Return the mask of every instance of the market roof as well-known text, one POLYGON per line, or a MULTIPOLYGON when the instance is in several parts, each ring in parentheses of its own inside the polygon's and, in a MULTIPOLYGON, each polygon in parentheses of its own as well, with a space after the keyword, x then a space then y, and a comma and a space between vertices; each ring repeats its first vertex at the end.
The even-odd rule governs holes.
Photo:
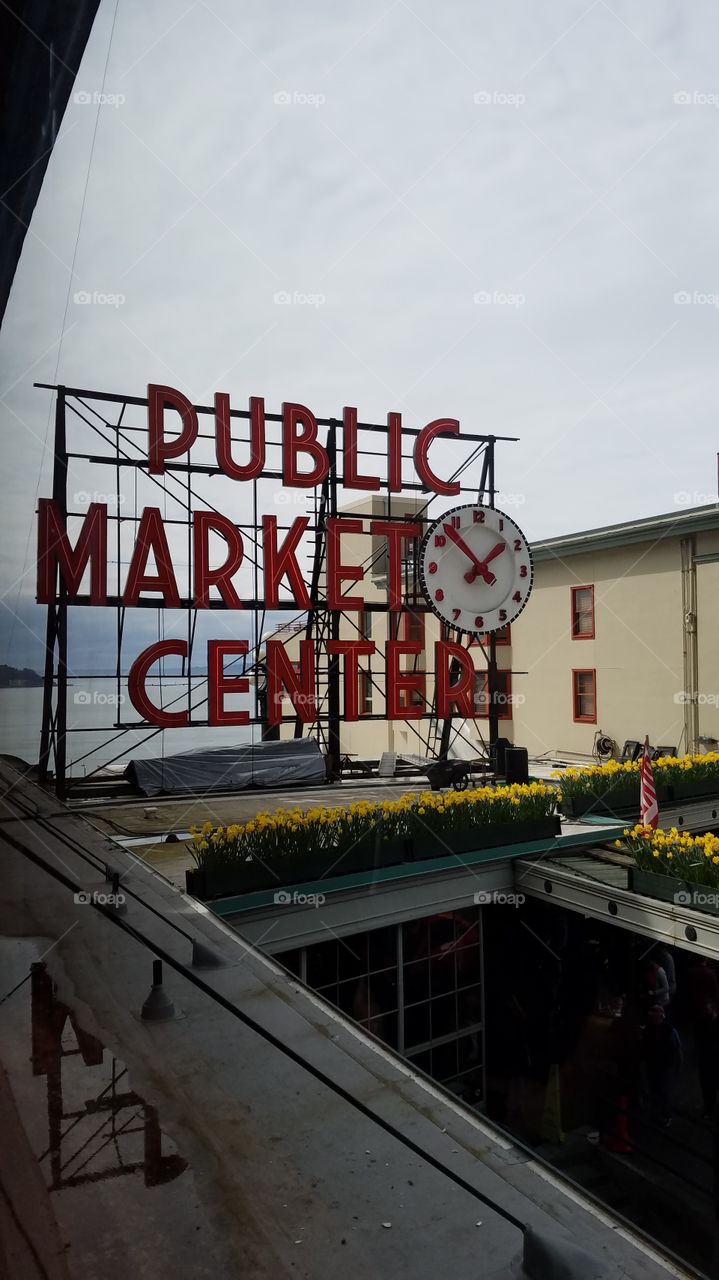
POLYGON ((531 545, 534 560, 548 560, 585 552, 598 551, 638 543, 684 537, 694 533, 719 529, 719 507, 718 503, 610 525, 536 541, 531 545))

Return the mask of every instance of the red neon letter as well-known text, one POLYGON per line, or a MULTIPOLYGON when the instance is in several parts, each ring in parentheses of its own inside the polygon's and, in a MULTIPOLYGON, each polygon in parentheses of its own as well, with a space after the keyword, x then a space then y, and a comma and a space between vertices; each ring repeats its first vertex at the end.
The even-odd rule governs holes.
POLYGON ((40 498, 38 507, 37 603, 52 604, 57 600, 57 570, 59 565, 61 582, 66 588, 70 599, 77 596, 86 566, 90 561, 90 604, 105 605, 107 596, 107 504, 90 503, 74 551, 70 545, 63 519, 55 501, 40 498))
POLYGON ((468 650, 453 642, 439 641, 435 643, 435 660, 437 699, 437 715, 439 719, 449 719, 455 706, 460 715, 467 719, 475 717, 474 694, 475 668, 468 650), (450 661, 456 658, 463 670, 455 683, 450 683, 450 661))
POLYGON ((164 728, 187 726, 188 714, 187 710, 172 712, 157 707, 150 701, 145 687, 145 683, 149 669, 159 658, 172 654, 185 658, 187 654, 187 642, 182 640, 170 640, 155 643, 143 651, 133 663, 128 676, 128 693, 133 706, 146 721, 164 728))
POLYGON ((228 394, 218 392, 215 396, 215 439, 216 456, 219 466, 228 477, 235 480, 252 480, 261 475, 265 466, 265 422, 264 399, 257 397, 250 397, 250 462, 243 465, 235 463, 231 456, 232 441, 231 435, 230 399, 228 394))
POLYGON ((418 476, 426 488, 431 489, 440 494, 453 496, 460 493, 460 481, 442 481, 432 470, 429 465, 428 458, 429 446, 437 435, 451 435, 456 437, 459 433, 459 421, 452 419, 437 419, 430 423, 422 429, 416 440, 414 454, 415 466, 418 476))
POLYGON ((149 507, 144 509, 138 529, 137 538, 130 565, 123 598, 124 605, 131 608, 137 604, 140 593, 144 591, 161 592, 167 608, 180 608, 180 598, 174 573, 171 556, 159 508, 149 507), (158 572, 154 575, 146 575, 145 570, 150 551, 153 552, 158 572))
POLYGON ((326 522, 327 532, 327 596, 329 609, 362 610, 365 602, 362 597, 342 594, 342 581, 347 580, 357 581, 364 578, 364 569, 360 566, 354 565, 348 566, 341 563, 340 537, 342 532, 362 534, 363 528, 362 519, 344 519, 329 517, 326 522))
POLYGON ((210 586, 217 586, 224 602, 229 609, 241 609, 243 605, 230 579, 242 563, 244 552, 242 535, 229 518, 218 513, 203 510, 195 513, 193 534, 194 538, 194 605, 198 608, 210 608, 210 586), (209 569, 209 537, 210 529, 220 533, 228 545, 228 553, 223 563, 215 569, 209 569))
POLYGON ((301 487, 313 487, 323 482, 329 471, 329 461, 325 448, 317 441, 317 424, 314 416, 309 409, 299 404, 290 402, 283 404, 283 482, 286 486, 301 487), (297 453, 307 453, 315 462, 314 468, 308 472, 300 472, 297 467, 297 453), (297 435, 297 425, 302 427, 301 435, 297 435))
POLYGON ((191 448, 198 434, 198 423, 196 411, 190 401, 180 392, 164 385, 148 384, 149 474, 163 474, 165 470, 165 459, 182 455, 191 448), (166 440, 164 433, 164 411, 167 406, 179 411, 182 421, 182 428, 179 435, 175 439, 166 440))
POLYGON ((224 706, 224 695, 234 693, 247 693, 249 689, 249 679, 244 676, 227 677, 224 671, 224 656, 231 654, 247 654, 249 641, 241 640, 215 641, 211 639, 208 643, 208 723, 213 726, 226 725, 244 725, 249 723, 249 712, 245 710, 227 710, 224 706))
POLYGON ((331 655, 337 654, 345 656, 344 671, 344 697, 343 720, 348 721, 355 721, 359 719, 359 708, 358 685, 359 677, 358 656, 370 656, 376 652, 376 646, 372 641, 360 640, 330 640, 327 644, 327 652, 331 655))
POLYGON ((389 641, 386 647, 386 690, 387 718, 391 720, 405 720, 421 718, 425 711, 426 697, 426 678, 424 672, 405 672, 400 670, 400 658, 406 654, 413 655, 420 654, 424 648, 420 641, 407 642, 389 641), (418 693, 422 702, 414 705, 410 702, 412 692, 418 693), (401 693, 407 693, 404 707, 401 704, 401 693))
POLYGON ((295 671, 282 641, 268 639, 266 646, 268 705, 268 719, 270 724, 279 724, 282 719, 282 703, 283 689, 286 689, 297 714, 304 723, 313 723, 316 717, 315 700, 315 651, 314 642, 308 639, 300 641, 300 674, 295 671))
POLYGON ((380 477, 361 475, 358 470, 357 408, 345 407, 343 413, 343 485, 347 488, 366 490, 380 490, 380 477))
POLYGON ((296 517, 281 547, 277 546, 277 518, 273 516, 263 516, 264 581, 265 599, 265 608, 276 608, 279 603, 279 584, 285 573, 290 581, 294 599, 300 608, 308 610, 311 606, 311 600, 299 565, 294 554, 297 546, 309 522, 309 517, 296 517))
POLYGON ((378 520, 371 523, 370 528, 371 534, 386 535, 388 547, 389 567, 388 581, 389 587, 389 607, 391 611, 401 610, 404 603, 402 591, 403 584, 402 579, 403 543, 405 539, 416 538, 420 535, 421 525, 417 523, 378 520))
POLYGON ((402 421, 401 414, 396 412, 389 412, 388 417, 389 449, 388 458, 388 476, 390 492, 401 492, 402 488, 402 421))

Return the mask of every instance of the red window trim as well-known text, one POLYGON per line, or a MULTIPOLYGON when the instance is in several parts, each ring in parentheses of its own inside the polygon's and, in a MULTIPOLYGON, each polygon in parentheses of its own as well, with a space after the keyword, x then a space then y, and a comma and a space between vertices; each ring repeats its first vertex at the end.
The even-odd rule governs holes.
POLYGON ((597 690, 596 669, 590 669, 582 668, 580 669, 572 669, 572 711, 574 723, 586 723, 597 724, 597 690), (576 677, 579 675, 591 675, 593 683, 594 705, 594 714, 591 716, 581 716, 577 714, 578 698, 576 677))
POLYGON ((404 642, 420 641, 424 649, 426 634, 426 615, 409 609, 402 611, 403 624, 402 622, 402 638, 404 642), (412 635, 413 625, 417 627, 418 634, 412 635))
MULTIPOLYGON (((512 720, 512 673, 510 669, 498 668, 497 675, 500 680, 506 679, 506 687, 497 691, 506 694, 506 701, 498 706, 498 720, 512 720)), ((484 702, 484 711, 475 705, 475 719, 489 719, 489 709, 488 702, 484 702)), ((488 680, 488 670, 479 668, 475 674, 475 682, 480 675, 488 680)))
POLYGON ((360 718, 373 715, 373 706, 371 705, 369 711, 366 707, 367 695, 369 695, 370 705, 372 703, 374 688, 372 682, 372 672, 364 668, 359 668, 359 714, 360 718))
POLYGON ((570 589, 570 632, 572 640, 587 640, 595 638, 596 625, 595 620, 595 607, 594 584, 573 585, 570 589), (578 591, 591 591, 591 631, 578 633, 575 629, 575 621, 577 613, 575 606, 575 596, 578 591))

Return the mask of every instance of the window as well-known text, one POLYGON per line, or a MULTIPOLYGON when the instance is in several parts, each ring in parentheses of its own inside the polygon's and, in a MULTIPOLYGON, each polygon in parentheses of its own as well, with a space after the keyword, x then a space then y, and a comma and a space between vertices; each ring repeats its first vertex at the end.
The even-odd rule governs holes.
POLYGON ((594 586, 571 587, 571 630, 572 638, 579 639, 589 639, 595 637, 594 586))
POLYGON ((574 669, 572 673, 573 721, 583 723, 596 723, 597 719, 596 708, 596 670, 578 670, 574 669))
POLYGON ((403 640, 406 642, 418 641, 424 645, 425 637, 425 619, 424 614, 407 611, 403 613, 403 640))
MULTIPOLYGON (((508 623, 495 632, 495 639, 497 647, 511 645, 511 633, 510 624, 508 623)), ((480 645, 488 646, 490 639, 490 633, 482 633, 479 635, 473 634, 468 647, 479 647, 480 645)))
POLYGON ((359 638, 367 640, 372 640, 372 613, 366 610, 363 610, 358 613, 357 624, 359 634, 359 638))
MULTIPOLYGON (((496 670, 495 706, 499 719, 512 719, 511 684, 511 670, 496 670)), ((489 718, 489 703, 488 670, 482 670, 475 673, 475 692, 474 696, 475 714, 478 718, 489 718)))
POLYGON ((371 672, 366 669, 359 669, 359 716, 372 714, 373 708, 373 704, 372 697, 373 689, 371 672))

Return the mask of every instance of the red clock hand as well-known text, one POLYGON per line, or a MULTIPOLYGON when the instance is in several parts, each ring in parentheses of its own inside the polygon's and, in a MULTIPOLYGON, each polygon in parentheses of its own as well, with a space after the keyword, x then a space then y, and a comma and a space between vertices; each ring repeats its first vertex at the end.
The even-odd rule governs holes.
POLYGON ((478 574, 482 576, 491 586, 496 579, 485 566, 476 556, 467 545, 461 536, 451 524, 445 522, 443 529, 445 533, 464 553, 473 565, 470 578, 469 573, 464 576, 469 581, 473 581, 478 574))
POLYGON ((482 569, 485 571, 481 574, 487 582, 492 585, 496 582, 496 578, 487 568, 488 564, 502 552, 507 544, 504 541, 496 544, 494 548, 489 552, 484 561, 465 574, 465 580, 471 583, 482 569))

